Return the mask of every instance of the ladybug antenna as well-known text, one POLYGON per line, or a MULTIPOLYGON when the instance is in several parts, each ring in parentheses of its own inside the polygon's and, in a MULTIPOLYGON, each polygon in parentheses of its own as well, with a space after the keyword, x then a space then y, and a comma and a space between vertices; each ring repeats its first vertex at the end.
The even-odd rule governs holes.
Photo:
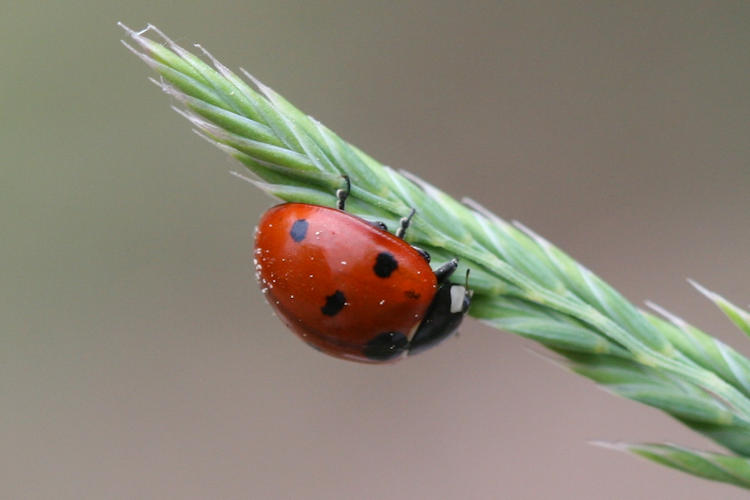
POLYGON ((348 175, 344 174, 343 177, 345 181, 345 188, 336 190, 337 208, 340 210, 344 210, 345 206, 345 202, 349 195, 351 190, 351 183, 348 175))
POLYGON ((400 221, 400 226, 396 233, 396 237, 403 239, 405 235, 406 230, 409 226, 414 215, 415 215, 416 211, 413 207, 410 213, 407 217, 402 218, 400 221))
POLYGON ((470 269, 468 268, 466 269, 465 280, 465 288, 470 297, 473 296, 473 290, 469 289, 469 281, 470 269))

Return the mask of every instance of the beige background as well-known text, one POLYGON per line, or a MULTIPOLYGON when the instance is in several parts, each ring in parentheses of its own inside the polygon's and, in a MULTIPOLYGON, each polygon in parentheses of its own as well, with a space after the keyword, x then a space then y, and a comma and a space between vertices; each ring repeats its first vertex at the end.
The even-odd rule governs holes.
POLYGON ((242 66, 386 164, 408 169, 456 195, 470 195, 508 219, 519 219, 567 250, 633 300, 652 299, 749 353, 749 343, 683 280, 690 276, 741 304, 750 302, 750 140, 750 4, 746 2, 283 2, 266 0, 239 2, 83 2, 7 3, 1 8, 0 147, 0 497, 9 499, 484 498, 742 498, 741 489, 706 482, 586 444, 590 440, 667 440, 706 448, 711 445, 656 411, 609 395, 533 354, 537 346, 469 319, 459 340, 397 366, 372 368, 329 359, 304 346, 273 319, 252 279, 250 255, 252 225, 271 200, 226 173, 234 164, 195 136, 147 78, 147 68, 119 45, 118 19, 136 28, 153 21, 181 43, 201 42, 231 67, 242 66))

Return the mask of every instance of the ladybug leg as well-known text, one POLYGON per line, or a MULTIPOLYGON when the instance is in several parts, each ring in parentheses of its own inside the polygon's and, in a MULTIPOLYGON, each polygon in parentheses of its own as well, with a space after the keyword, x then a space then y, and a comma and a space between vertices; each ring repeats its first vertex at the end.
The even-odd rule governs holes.
POLYGON ((368 223, 374 227, 375 227, 384 231, 388 231, 388 227, 387 226, 384 222, 380 221, 373 221, 368 223))
POLYGON ((405 235, 406 230, 409 226, 414 215, 415 215, 416 211, 413 207, 410 213, 407 217, 405 217, 400 220, 400 226, 395 235, 399 238, 403 239, 405 235))
POLYGON ((428 264, 431 260, 431 257, 429 253, 425 250, 419 247, 412 245, 412 249, 413 247, 425 260, 428 264))
POLYGON ((437 278, 438 283, 443 283, 453 274, 456 269, 458 265, 458 261, 455 257, 448 262, 439 267, 435 272, 436 280, 437 278))
MULTIPOLYGON (((465 285, 464 285, 467 290, 471 290, 469 288, 469 282, 470 268, 468 268, 466 269, 465 280, 465 285)), ((468 292, 472 295, 473 295, 473 291, 468 292)))
POLYGON ((336 190, 337 208, 340 210, 344 210, 345 202, 349 195, 351 190, 351 184, 348 175, 343 175, 345 182, 345 188, 336 190))
MULTIPOLYGON (((417 211, 413 208, 412 208, 408 216, 401 219, 399 228, 396 232, 395 235, 403 240, 406 230, 409 226, 413 217, 417 211)), ((431 260, 429 253, 423 249, 413 245, 411 246, 429 263, 431 260)))
MULTIPOLYGON (((351 184, 350 179, 348 175, 343 175, 345 182, 345 187, 341 189, 336 190, 337 205, 337 209, 341 210, 345 210, 345 203, 350 193, 351 189, 351 184)), ((375 227, 384 231, 388 231, 386 224, 381 221, 374 221, 369 223, 375 227)))

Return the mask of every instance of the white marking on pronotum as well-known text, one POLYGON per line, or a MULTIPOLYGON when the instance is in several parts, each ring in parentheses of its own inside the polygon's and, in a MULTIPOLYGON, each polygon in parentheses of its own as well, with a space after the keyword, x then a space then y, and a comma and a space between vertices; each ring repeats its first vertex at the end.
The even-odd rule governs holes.
POLYGON ((463 304, 466 291, 465 287, 458 285, 453 285, 450 289, 450 295, 451 299, 450 312, 453 313, 460 313, 463 309, 463 304))

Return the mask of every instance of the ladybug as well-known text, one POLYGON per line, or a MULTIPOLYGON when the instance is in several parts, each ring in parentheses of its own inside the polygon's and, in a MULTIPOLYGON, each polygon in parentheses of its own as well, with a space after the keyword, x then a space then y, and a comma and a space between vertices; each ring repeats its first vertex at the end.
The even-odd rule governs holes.
POLYGON ((382 222, 372 223, 344 211, 344 204, 350 190, 349 178, 345 177, 346 189, 337 190, 337 208, 301 203, 285 203, 272 207, 262 217, 256 229, 254 256, 256 276, 269 303, 285 324, 310 346, 338 358, 367 363, 391 362, 434 346, 454 333, 471 305, 471 292, 464 286, 447 281, 459 265, 455 258, 432 272, 428 254, 404 241, 403 237, 415 211, 402 219, 395 235, 389 232, 382 222))

